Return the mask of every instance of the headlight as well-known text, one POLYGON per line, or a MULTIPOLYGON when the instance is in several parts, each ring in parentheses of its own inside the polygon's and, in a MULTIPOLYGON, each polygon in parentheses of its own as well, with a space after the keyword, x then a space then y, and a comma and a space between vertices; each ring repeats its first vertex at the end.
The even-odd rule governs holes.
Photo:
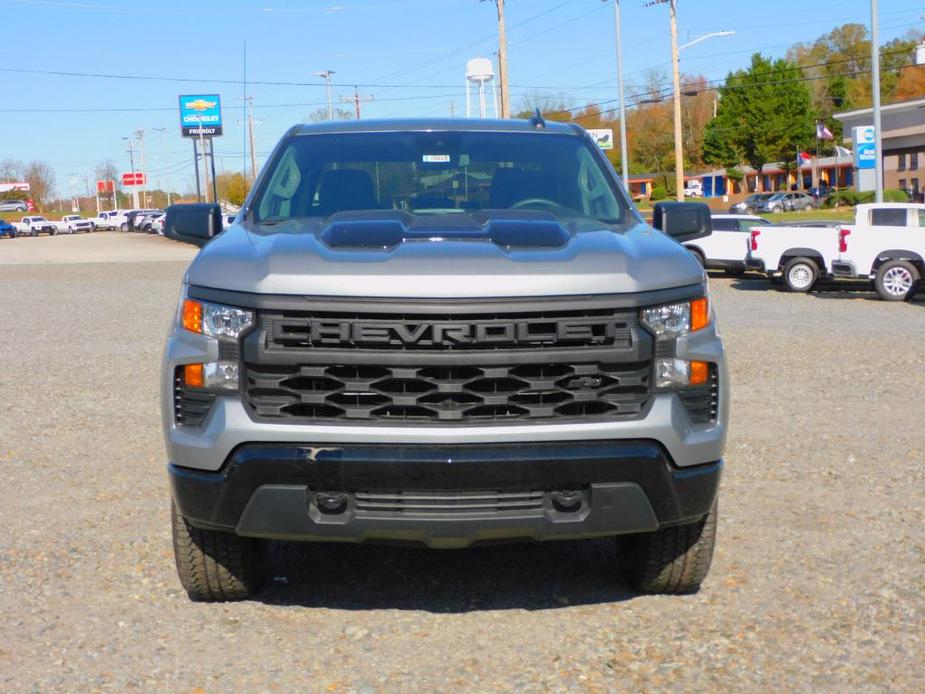
MULTIPOLYGON (((706 296, 687 302, 680 302, 641 309, 640 320, 655 336, 658 343, 672 342, 679 337, 708 326, 710 322, 710 313, 709 300, 706 296)), ((709 363, 701 361, 691 361, 674 357, 657 357, 654 364, 655 386, 660 390, 681 388, 706 384, 709 377, 709 363)))
POLYGON ((641 312, 641 322, 659 339, 672 339, 703 328, 708 326, 710 321, 709 308, 709 298, 703 297, 696 300, 645 308, 641 312))
POLYGON ((183 368, 183 380, 186 387, 225 390, 237 390, 239 383, 238 363, 231 361, 221 361, 217 362, 187 364, 183 368))
POLYGON ((237 339, 254 325, 254 319, 253 312, 245 309, 186 298, 183 302, 181 315, 183 327, 188 330, 217 338, 237 339))

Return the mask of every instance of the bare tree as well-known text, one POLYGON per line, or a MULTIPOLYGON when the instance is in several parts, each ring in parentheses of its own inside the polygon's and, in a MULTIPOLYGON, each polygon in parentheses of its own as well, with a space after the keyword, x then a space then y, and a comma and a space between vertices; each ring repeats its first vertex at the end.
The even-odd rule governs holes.
POLYGON ((115 180, 117 187, 119 182, 118 169, 116 165, 112 159, 108 158, 98 162, 94 168, 94 174, 97 180, 115 180))
MULTIPOLYGON (((320 108, 309 114, 303 121, 315 123, 329 121, 327 108, 320 108)), ((335 122, 336 121, 349 120, 353 119, 353 114, 351 111, 339 108, 335 108, 333 112, 335 122)))
POLYGON ((38 208, 42 209, 46 202, 50 201, 54 192, 55 180, 54 172, 50 165, 46 162, 38 160, 34 160, 27 165, 23 172, 23 177, 30 185, 30 192, 33 200, 38 208))
POLYGON ((0 161, 0 181, 9 182, 13 182, 22 180, 25 167, 22 161, 17 160, 10 158, 0 161))

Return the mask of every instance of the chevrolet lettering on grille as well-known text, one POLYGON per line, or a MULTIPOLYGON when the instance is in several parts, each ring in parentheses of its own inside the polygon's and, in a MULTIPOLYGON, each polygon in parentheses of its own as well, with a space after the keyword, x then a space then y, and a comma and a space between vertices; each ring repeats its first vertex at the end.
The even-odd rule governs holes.
POLYGON ((592 344, 613 341, 616 331, 613 321, 605 319, 593 320, 540 320, 470 322, 372 322, 337 320, 311 320, 308 332, 312 343, 317 345, 362 344, 398 344, 422 346, 440 346, 474 344, 551 344, 577 342, 592 344))

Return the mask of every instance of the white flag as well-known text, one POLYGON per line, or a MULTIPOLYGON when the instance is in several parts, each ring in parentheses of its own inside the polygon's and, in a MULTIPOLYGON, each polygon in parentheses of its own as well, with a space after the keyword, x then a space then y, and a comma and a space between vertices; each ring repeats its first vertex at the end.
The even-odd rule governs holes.
POLYGON ((840 146, 836 145, 835 148, 837 157, 845 157, 849 158, 852 157, 852 151, 847 148, 840 146))

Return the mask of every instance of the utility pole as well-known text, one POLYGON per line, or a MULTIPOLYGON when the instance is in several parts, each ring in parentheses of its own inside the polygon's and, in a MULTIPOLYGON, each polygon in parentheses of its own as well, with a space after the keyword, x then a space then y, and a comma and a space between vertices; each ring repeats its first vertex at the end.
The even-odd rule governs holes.
POLYGON ((875 199, 877 203, 883 203, 883 171, 881 125, 880 82, 879 37, 878 0, 871 0, 871 38, 872 84, 874 136, 875 150, 875 199))
POLYGON ((499 39, 499 76, 501 96, 501 117, 504 119, 510 118, 510 99, 508 77, 506 32, 504 10, 504 0, 496 0, 498 15, 499 39))
POLYGON ((676 0, 669 0, 671 41, 672 51, 673 83, 674 140, 675 151, 676 197, 678 201, 684 201, 684 173, 682 141, 681 103, 680 82, 679 53, 677 35, 676 0))
POLYGON ((340 97, 339 101, 346 103, 353 103, 355 108, 355 115, 357 120, 361 120, 361 108, 360 106, 361 102, 370 102, 374 101, 374 95, 360 97, 357 87, 354 87, 354 97, 340 97))
MULTIPOLYGON (((161 158, 160 163, 162 168, 165 167, 166 157, 166 152, 165 135, 168 128, 153 128, 153 130, 159 132, 161 136, 161 158)), ((165 175, 165 181, 166 205, 170 207, 170 191, 169 176, 165 175)), ((160 177, 158 177, 157 183, 157 187, 160 188, 160 177)))
MULTIPOLYGON (((132 177, 134 182, 135 173, 134 152, 134 141, 132 137, 124 137, 120 139, 127 141, 129 148, 128 152, 130 156, 130 162, 132 177)), ((132 194, 133 208, 138 210, 138 198, 137 185, 132 185, 132 194)))
POLYGON ((313 74, 322 78, 326 81, 326 90, 328 106, 328 120, 333 122, 333 103, 331 87, 331 76, 336 73, 331 70, 324 70, 326 71, 314 72, 313 74))
POLYGON ((613 0, 614 4, 615 18, 616 46, 617 71, 619 99, 621 154, 621 170, 622 180, 625 190, 630 191, 628 171, 627 137, 626 132, 625 94, 624 92, 622 58, 622 40, 621 31, 620 0, 613 0))
POLYGON ((145 167, 144 140, 145 131, 139 128, 136 132, 136 137, 138 138, 140 146, 141 162, 141 170, 143 178, 143 184, 142 207, 147 208, 148 206, 147 183, 147 179, 145 167))

